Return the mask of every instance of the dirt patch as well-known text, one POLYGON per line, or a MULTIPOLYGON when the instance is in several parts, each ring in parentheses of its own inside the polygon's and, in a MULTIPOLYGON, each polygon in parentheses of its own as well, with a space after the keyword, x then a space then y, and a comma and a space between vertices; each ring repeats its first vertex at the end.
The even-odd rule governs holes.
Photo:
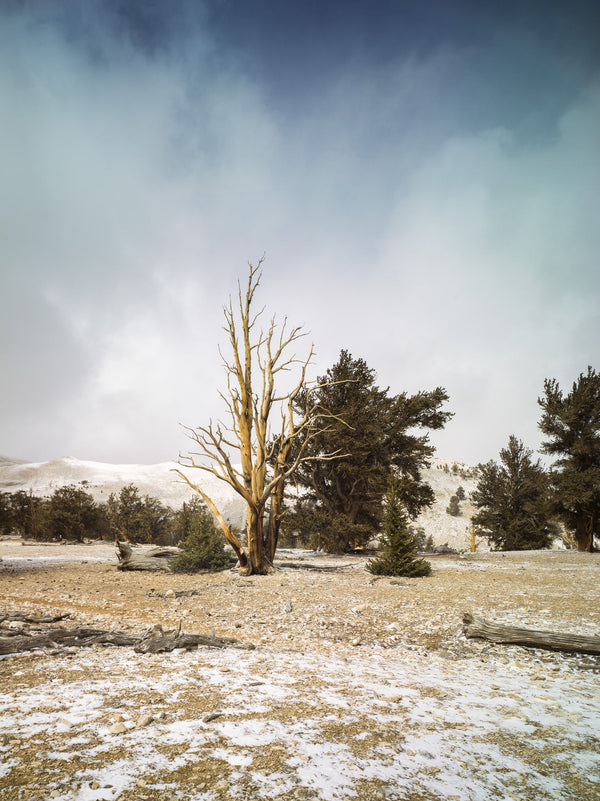
POLYGON ((467 641, 462 634, 462 611, 470 611, 507 624, 588 634, 600 633, 600 556, 567 552, 545 552, 432 557, 433 573, 430 578, 392 580, 370 576, 362 559, 320 559, 320 563, 337 569, 327 572, 282 568, 272 576, 243 578, 234 572, 194 576, 118 572, 111 546, 26 547, 0 543, 0 610, 34 613, 70 612, 74 623, 138 632, 154 623, 235 638, 258 646, 252 652, 200 650, 153 656, 138 655, 128 649, 95 647, 55 655, 39 652, 0 661, 4 712, 0 713, 0 788, 7 799, 61 798, 66 801, 150 799, 305 798, 339 799, 482 798, 596 799, 600 785, 598 676, 600 659, 467 641))

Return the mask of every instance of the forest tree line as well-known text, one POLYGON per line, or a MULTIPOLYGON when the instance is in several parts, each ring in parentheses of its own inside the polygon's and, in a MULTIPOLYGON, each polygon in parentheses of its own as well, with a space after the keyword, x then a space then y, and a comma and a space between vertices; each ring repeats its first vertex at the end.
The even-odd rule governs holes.
MULTIPOLYGON (((386 513, 385 495, 394 476, 394 515, 406 516, 406 530, 416 533, 411 524, 422 510, 434 502, 433 491, 421 475, 433 451, 425 434, 417 435, 418 427, 441 427, 450 415, 440 410, 446 398, 444 391, 393 396, 376 385, 374 371, 361 359, 356 359, 343 350, 337 363, 319 380, 318 407, 328 413, 308 447, 309 454, 346 451, 339 459, 307 461, 294 477, 303 492, 286 500, 280 535, 285 544, 341 553, 364 548, 381 533, 386 513)), ((556 467, 549 469, 513 434, 498 459, 476 467, 477 485, 469 500, 478 509, 473 519, 478 534, 495 550, 517 550, 550 547, 562 532, 559 522, 565 525, 568 544, 589 551, 598 532, 599 485, 598 476, 598 430, 595 422, 600 418, 600 378, 590 367, 587 374, 582 374, 565 397, 553 380, 545 382, 546 395, 538 401, 543 411, 540 426, 549 438, 542 448, 548 453, 562 455, 556 467)), ((80 485, 63 486, 46 499, 23 491, 0 494, 0 533, 18 533, 25 539, 46 541, 124 538, 134 543, 174 545, 186 539, 196 525, 214 534, 215 525, 200 498, 194 498, 175 511, 131 484, 110 495, 107 502, 98 502, 80 485)), ((466 496, 460 486, 446 511, 452 515, 466 496)), ((459 478, 459 469, 453 464, 452 473, 459 478)))
POLYGON ((106 502, 96 502, 93 496, 83 486, 72 484, 58 488, 48 497, 38 497, 29 492, 0 493, 0 534, 19 534, 22 538, 40 541, 64 541, 82 542, 89 539, 101 539, 113 541, 117 538, 135 543, 150 543, 160 545, 174 545, 187 536, 195 518, 204 511, 204 506, 199 499, 193 498, 175 510, 163 504, 158 498, 142 494, 134 484, 125 485, 118 493, 111 493, 106 502))

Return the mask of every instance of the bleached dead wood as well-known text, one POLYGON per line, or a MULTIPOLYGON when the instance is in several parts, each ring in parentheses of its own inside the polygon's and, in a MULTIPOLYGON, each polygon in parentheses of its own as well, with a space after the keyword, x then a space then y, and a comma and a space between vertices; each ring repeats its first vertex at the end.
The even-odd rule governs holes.
POLYGON ((64 613, 53 615, 47 615, 39 616, 31 615, 21 612, 7 612, 5 613, 0 613, 0 624, 5 621, 17 621, 27 623, 49 623, 58 622, 71 616, 69 613, 64 613))
POLYGON ((349 563, 330 565, 325 565, 313 563, 309 561, 279 561, 275 563, 275 568, 284 570, 289 569, 322 572, 335 572, 350 568, 355 569, 356 565, 349 563))
POLYGON ((97 644, 131 647, 138 653, 159 653, 182 649, 190 650, 201 645, 214 648, 224 648, 229 647, 252 650, 255 646, 251 644, 245 644, 233 638, 218 637, 214 634, 196 634, 183 632, 180 625, 177 630, 165 631, 158 624, 138 635, 89 627, 36 629, 27 631, 22 629, 15 632, 3 631, 0 635, 0 655, 8 655, 43 649, 50 649, 56 653, 67 647, 85 647, 97 644))
POLYGON ((463 613, 464 634, 469 638, 481 638, 499 644, 514 644, 523 646, 568 652, 592 654, 600 654, 600 637, 591 637, 565 633, 521 628, 496 623, 470 613, 463 613))
POLYGON ((141 653, 155 653, 166 652, 181 648, 188 650, 201 645, 218 648, 231 647, 241 649, 254 649, 254 645, 244 645, 234 638, 225 638, 217 637, 213 632, 209 635, 199 634, 187 634, 181 631, 181 623, 177 630, 165 632, 160 625, 156 625, 143 634, 134 646, 135 651, 141 653))
POLYGON ((117 550, 118 562, 118 570, 167 571, 170 569, 169 565, 170 561, 180 553, 180 549, 169 547, 160 547, 149 549, 144 549, 133 546, 129 543, 116 539, 115 542, 117 550))

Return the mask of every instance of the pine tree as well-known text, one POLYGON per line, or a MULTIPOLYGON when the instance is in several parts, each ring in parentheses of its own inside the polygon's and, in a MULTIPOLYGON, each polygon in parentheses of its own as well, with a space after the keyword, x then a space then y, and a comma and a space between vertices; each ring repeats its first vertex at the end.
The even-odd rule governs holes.
POLYGON ((355 359, 343 349, 338 362, 317 380, 318 389, 311 396, 322 415, 315 430, 297 443, 304 448, 305 460, 296 471, 294 480, 305 489, 295 513, 287 516, 286 527, 308 538, 312 536, 311 544, 331 552, 343 552, 364 546, 380 528, 382 504, 390 469, 395 466, 398 476, 398 490, 409 517, 414 518, 435 500, 432 488, 422 479, 421 470, 427 466, 434 450, 428 441, 427 430, 441 429, 452 415, 440 409, 449 397, 441 386, 432 391, 390 396, 387 389, 381 389, 375 384, 376 374, 363 359, 355 359), (336 459, 318 459, 324 454, 340 454, 336 459))
POLYGON ((447 514, 454 516, 460 516, 461 512, 460 507, 460 502, 457 494, 451 496, 449 503, 449 505, 446 509, 447 514))
POLYGON ((190 503, 184 503, 182 509, 176 515, 183 537, 179 545, 182 552, 171 561, 170 568, 173 572, 197 572, 201 570, 216 572, 227 569, 231 563, 231 558, 226 549, 221 535, 217 530, 213 519, 206 506, 197 499, 193 499, 190 503))
POLYGON ((594 537, 600 537, 600 375, 589 366, 587 374, 581 373, 568 395, 564 396, 556 380, 546 379, 544 384, 545 396, 537 400, 543 411, 539 426, 548 439, 542 446, 544 453, 559 457, 554 464, 551 475, 555 493, 555 509, 567 528, 574 532, 578 550, 592 552, 594 548, 594 537))
POLYGON ((56 490, 50 498, 48 510, 47 528, 55 539, 74 540, 81 543, 85 537, 96 537, 98 515, 95 501, 91 495, 75 485, 67 485, 56 490))
POLYGON ((532 451, 527 449, 515 436, 511 434, 507 448, 500 450, 500 465, 493 460, 480 466, 478 486, 471 496, 472 503, 480 510, 473 518, 473 522, 480 527, 480 533, 498 550, 521 550, 547 548, 558 533, 556 525, 552 522, 549 478, 540 462, 532 460, 532 451))
POLYGON ((390 472, 387 491, 384 500, 384 511, 382 545, 382 552, 380 556, 367 562, 367 569, 372 573, 378 575, 416 577, 428 576, 431 572, 431 564, 423 559, 417 558, 418 547, 416 539, 409 529, 408 518, 401 499, 401 486, 397 476, 390 472))

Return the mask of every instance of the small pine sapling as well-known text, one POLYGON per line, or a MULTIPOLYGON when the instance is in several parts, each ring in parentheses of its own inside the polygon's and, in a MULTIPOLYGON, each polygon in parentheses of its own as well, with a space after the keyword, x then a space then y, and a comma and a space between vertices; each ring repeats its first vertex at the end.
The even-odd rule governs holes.
POLYGON ((415 577, 428 576, 431 572, 431 564, 427 561, 417 557, 418 547, 416 539, 409 529, 408 518, 400 497, 399 480, 392 472, 388 481, 388 487, 384 500, 384 514, 382 543, 383 547, 381 555, 367 562, 367 570, 376 575, 415 577))
POLYGON ((170 569, 174 572, 186 572, 191 573, 201 571, 217 572, 227 569, 231 564, 231 558, 226 549, 222 538, 216 528, 214 521, 207 508, 203 504, 197 503, 189 514, 186 524, 187 531, 179 545, 181 552, 170 562, 170 569))
POLYGON ((459 516, 461 513, 459 500, 458 495, 453 495, 450 499, 449 505, 446 509, 447 514, 454 516, 459 516))

